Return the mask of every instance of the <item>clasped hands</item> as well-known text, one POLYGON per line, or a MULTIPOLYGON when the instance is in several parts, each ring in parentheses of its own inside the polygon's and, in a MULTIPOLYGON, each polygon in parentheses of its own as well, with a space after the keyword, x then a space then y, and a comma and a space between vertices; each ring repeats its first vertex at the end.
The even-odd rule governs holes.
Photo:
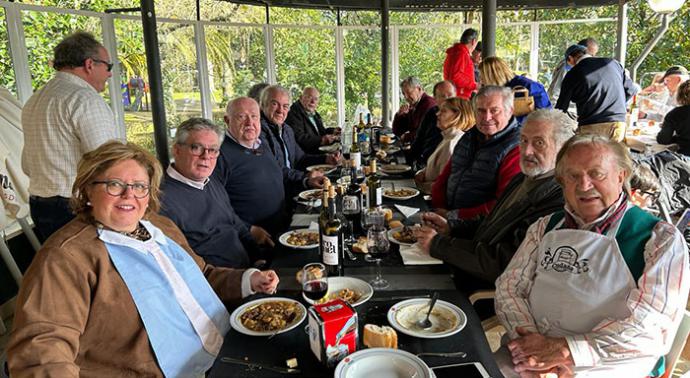
POLYGON ((516 327, 519 337, 509 342, 506 346, 510 352, 515 371, 520 374, 521 378, 564 377, 572 377, 574 362, 565 338, 558 338, 545 336, 538 333, 531 332, 521 327, 516 327))
POLYGON ((279 281, 278 275, 272 270, 265 271, 257 271, 251 274, 250 279, 251 287, 252 291, 259 293, 273 294, 276 292, 279 281))

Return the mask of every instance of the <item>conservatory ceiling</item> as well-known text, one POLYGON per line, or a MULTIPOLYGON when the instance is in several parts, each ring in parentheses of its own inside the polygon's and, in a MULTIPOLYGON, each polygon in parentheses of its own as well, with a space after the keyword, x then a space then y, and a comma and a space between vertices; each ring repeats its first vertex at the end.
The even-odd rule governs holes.
MULTIPOLYGON (((220 0, 239 4, 264 5, 279 7, 304 8, 320 8, 350 10, 381 10, 381 1, 373 0, 220 0)), ((389 9, 396 11, 451 11, 480 10, 482 6, 482 0, 389 0, 389 9)), ((619 0, 501 0, 497 0, 497 6, 499 10, 525 9, 537 9, 602 6, 619 4, 619 0)))

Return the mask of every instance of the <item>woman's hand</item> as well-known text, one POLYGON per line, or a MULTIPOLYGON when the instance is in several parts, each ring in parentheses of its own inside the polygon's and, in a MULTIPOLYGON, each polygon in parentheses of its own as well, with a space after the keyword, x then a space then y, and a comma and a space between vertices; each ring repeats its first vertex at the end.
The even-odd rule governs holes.
POLYGON ((418 187, 422 187, 421 186, 425 179, 425 170, 423 169, 417 172, 414 177, 414 180, 418 187))
POLYGON ((254 272, 250 277, 251 287, 252 291, 259 293, 273 294, 276 292, 277 286, 279 282, 279 278, 277 274, 273 270, 264 271, 254 272))

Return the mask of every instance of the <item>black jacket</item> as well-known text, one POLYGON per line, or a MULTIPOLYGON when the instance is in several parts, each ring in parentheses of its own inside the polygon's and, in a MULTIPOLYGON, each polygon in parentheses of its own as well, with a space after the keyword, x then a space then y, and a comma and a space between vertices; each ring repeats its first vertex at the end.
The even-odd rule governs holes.
POLYGON ((471 282, 472 287, 457 288, 466 293, 481 288, 492 288, 495 281, 508 264, 524 238, 529 226, 540 218, 563 208, 564 202, 561 188, 552 176, 542 179, 541 183, 525 197, 520 199, 509 208, 505 208, 505 201, 520 185, 526 176, 522 172, 513 178, 492 211, 484 218, 468 220, 456 220, 450 222, 451 236, 435 236, 431 244, 431 256, 441 259, 456 269, 455 276, 465 282, 471 282))
POLYGON ((318 112, 316 112, 314 117, 318 131, 314 127, 306 111, 299 100, 293 103, 288 114, 285 122, 292 127, 297 144, 307 153, 319 153, 319 147, 321 144, 321 137, 327 134, 328 132, 323 125, 322 119, 318 112))
POLYGON ((442 140, 443 138, 440 130, 437 126, 437 118, 438 106, 435 106, 428 110, 417 130, 416 136, 409 150, 405 154, 408 164, 412 165, 416 161, 418 164, 418 168, 424 167, 426 164, 428 159, 433 153, 442 140))

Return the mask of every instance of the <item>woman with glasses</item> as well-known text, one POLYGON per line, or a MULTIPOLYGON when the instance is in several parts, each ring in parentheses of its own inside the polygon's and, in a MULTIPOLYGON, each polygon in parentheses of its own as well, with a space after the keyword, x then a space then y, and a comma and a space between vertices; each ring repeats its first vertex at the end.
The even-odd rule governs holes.
POLYGON ((425 193, 430 194, 433 182, 438 177, 450 158, 457 143, 461 136, 475 124, 474 112, 470 101, 456 97, 448 99, 442 103, 437 114, 437 126, 441 131, 443 139, 432 154, 428 159, 425 168, 419 171, 415 176, 415 180, 417 187, 425 193))
POLYGON ((208 265, 192 251, 179 229, 168 219, 158 215, 162 169, 154 157, 136 145, 109 142, 84 156, 79 164, 70 202, 77 217, 47 240, 27 271, 18 295, 13 332, 8 345, 8 363, 11 375, 62 376, 200 376, 212 365, 229 327, 229 316, 224 304, 255 292, 273 293, 279 280, 275 272, 242 271, 208 265))

